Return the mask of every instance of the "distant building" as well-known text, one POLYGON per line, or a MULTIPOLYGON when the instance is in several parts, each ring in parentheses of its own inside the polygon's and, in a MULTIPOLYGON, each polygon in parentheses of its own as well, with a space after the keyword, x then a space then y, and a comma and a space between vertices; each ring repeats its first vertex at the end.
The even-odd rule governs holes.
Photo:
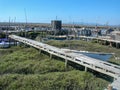
POLYGON ((110 33, 114 31, 114 30, 110 28, 111 29, 102 29, 98 31, 98 35, 100 36, 103 36, 110 35, 110 33))
POLYGON ((91 36, 91 30, 83 28, 84 29, 79 30, 78 33, 79 36, 91 36))
POLYGON ((111 28, 107 30, 107 34, 112 34, 110 33, 114 31, 115 30, 111 28))
POLYGON ((51 24, 52 30, 61 30, 62 26, 62 21, 58 20, 55 20, 51 21, 51 24))
POLYGON ((91 36, 93 37, 97 37, 99 33, 101 36, 101 32, 96 29, 91 29, 91 36))
POLYGON ((115 31, 111 32, 111 35, 112 39, 117 40, 119 40, 120 42, 120 31, 115 31))
POLYGON ((100 30, 101 37, 102 36, 106 36, 107 34, 107 29, 104 29, 100 30))

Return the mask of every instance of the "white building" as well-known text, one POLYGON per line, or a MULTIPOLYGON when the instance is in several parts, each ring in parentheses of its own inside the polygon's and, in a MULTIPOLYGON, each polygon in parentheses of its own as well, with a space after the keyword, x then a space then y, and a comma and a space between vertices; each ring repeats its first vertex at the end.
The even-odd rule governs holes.
POLYGON ((120 31, 114 31, 112 32, 111 33, 111 37, 115 40, 119 40, 120 42, 120 31))

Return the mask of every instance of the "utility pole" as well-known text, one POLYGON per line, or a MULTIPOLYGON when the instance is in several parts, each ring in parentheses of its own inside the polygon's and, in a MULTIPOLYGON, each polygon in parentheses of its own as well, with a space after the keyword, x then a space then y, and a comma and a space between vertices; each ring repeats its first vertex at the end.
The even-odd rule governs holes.
POLYGON ((15 27, 15 31, 17 26, 16 24, 15 26, 16 18, 17 17, 14 17, 14 22, 13 20, 15 27))
POLYGON ((9 25, 6 32, 6 37, 9 41, 9 48, 10 46, 10 39, 8 38, 9 34, 8 31, 10 28, 10 19, 11 19, 9 15, 9 25))
POLYGON ((9 15, 9 24, 6 31, 6 38, 8 38, 8 31, 10 28, 10 23, 11 17, 9 15))
POLYGON ((14 24, 16 21, 16 17, 14 17, 14 24))
POLYGON ((9 17, 9 29, 10 27, 10 23, 11 17, 9 17))
POLYGON ((56 15, 56 19, 57 21, 57 17, 56 15))
POLYGON ((27 30, 26 32, 27 24, 27 18, 26 9, 24 7, 25 19, 26 23, 25 24, 25 38, 26 36, 27 30))

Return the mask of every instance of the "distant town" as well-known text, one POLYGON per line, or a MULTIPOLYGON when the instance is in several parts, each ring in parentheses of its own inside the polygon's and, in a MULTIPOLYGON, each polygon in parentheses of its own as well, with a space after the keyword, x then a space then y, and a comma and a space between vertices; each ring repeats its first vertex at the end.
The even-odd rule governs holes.
MULTIPOLYGON (((108 43, 118 48, 120 48, 120 27, 111 26, 107 25, 103 26, 104 25, 85 25, 79 24, 81 25, 77 24, 63 24, 61 20, 52 20, 51 23, 13 23, 13 22, 0 23, 0 34, 4 34, 4 36, 1 35, 0 40, 0 47, 5 47, 2 45, 2 41, 5 42, 3 41, 7 42, 8 41, 7 38, 9 34, 14 34, 18 33, 23 32, 27 34, 27 32, 47 32, 47 35, 43 38, 52 38, 65 39, 70 40, 75 39, 79 40, 78 39, 88 40, 97 38, 102 39, 107 39, 108 43), (114 41, 108 41, 110 40, 116 40, 114 41), (111 42, 113 43, 110 43, 111 42)), ((4 44, 5 46, 5 43, 4 44)))

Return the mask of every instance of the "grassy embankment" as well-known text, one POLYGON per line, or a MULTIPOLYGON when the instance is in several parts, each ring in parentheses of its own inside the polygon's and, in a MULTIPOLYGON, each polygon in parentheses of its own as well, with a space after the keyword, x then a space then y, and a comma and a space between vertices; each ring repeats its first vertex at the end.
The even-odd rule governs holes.
MULTIPOLYGON (((38 50, 37 50, 33 48, 15 47, 11 47, 13 48, 2 50, 4 49, 0 49, 0 90, 102 90, 110 83, 102 79, 95 77, 92 73, 76 70, 73 67, 69 66, 68 65, 67 72, 65 69, 64 62, 61 61, 56 59, 50 59, 48 55, 43 54, 39 54, 38 50)), ((55 44, 55 43, 56 42, 52 43, 55 44)))

